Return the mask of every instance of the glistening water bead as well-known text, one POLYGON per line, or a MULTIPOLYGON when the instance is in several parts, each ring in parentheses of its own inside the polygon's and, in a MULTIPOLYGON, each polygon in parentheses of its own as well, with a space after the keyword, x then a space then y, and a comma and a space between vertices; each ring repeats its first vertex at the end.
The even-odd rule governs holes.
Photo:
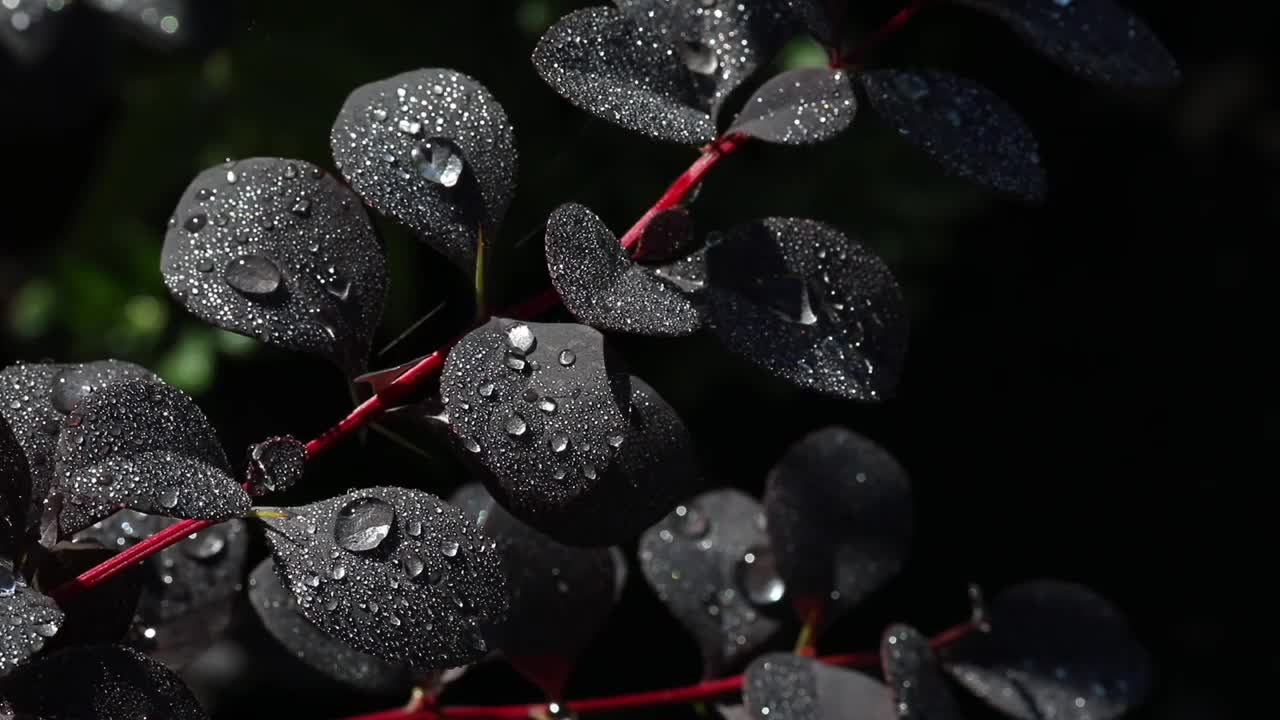
POLYGON ((738 565, 737 572, 738 583, 751 602, 758 606, 766 606, 775 604, 781 601, 785 595, 786 589, 785 583, 779 574, 772 550, 767 547, 761 546, 749 549, 743 556, 738 565))
POLYGON ((435 138, 411 149, 411 159, 418 172, 423 178, 446 187, 454 187, 461 177, 464 165, 460 150, 451 142, 442 138, 435 138))
POLYGON ((369 497, 352 500, 340 510, 335 521, 334 531, 335 539, 340 547, 353 552, 366 552, 376 549, 390 533, 395 521, 395 510, 393 506, 377 498, 369 497))
POLYGON ((242 294, 252 298, 262 298, 274 294, 281 286, 283 278, 279 269, 271 259, 260 255, 245 255, 229 262, 224 271, 224 279, 229 286, 242 294))

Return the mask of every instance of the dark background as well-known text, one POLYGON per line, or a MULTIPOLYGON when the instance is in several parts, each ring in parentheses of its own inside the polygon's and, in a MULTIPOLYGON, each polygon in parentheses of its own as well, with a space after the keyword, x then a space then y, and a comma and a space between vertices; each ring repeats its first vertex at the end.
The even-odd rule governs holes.
MULTIPOLYGON (((810 429, 834 422, 857 428, 891 449, 913 474, 921 529, 908 571, 823 641, 832 652, 874 646, 884 623, 902 620, 933 632, 967 616, 966 583, 978 580, 992 593, 1019 579, 1049 576, 1084 582, 1109 596, 1128 614, 1159 662, 1158 691, 1133 718, 1212 718, 1243 714, 1248 686, 1276 681, 1278 665, 1259 588, 1263 483, 1249 461, 1275 434, 1257 329, 1260 304, 1245 289, 1265 269, 1255 248, 1276 238, 1280 113, 1262 3, 1127 3, 1153 27, 1184 66, 1185 84, 1168 95, 1122 94, 1081 83, 1029 52, 997 22, 959 9, 931 9, 873 60, 877 65, 936 64, 982 80, 1023 113, 1041 141, 1051 191, 1044 207, 1028 207, 947 178, 866 114, 837 142, 812 149, 749 146, 715 169, 695 205, 701 231, 764 215, 810 216, 855 232, 887 258, 910 295, 913 329, 908 366, 897 399, 867 408, 819 399, 776 384, 725 356, 707 340, 618 339, 634 372, 652 382, 683 414, 697 439, 709 482, 756 489, 784 447, 810 429)), ((143 363, 195 394, 232 451, 270 434, 313 436, 350 408, 347 390, 330 367, 201 327, 166 296, 157 267, 164 225, 183 187, 198 171, 227 157, 294 156, 329 166, 328 129, 343 99, 355 86, 417 67, 450 66, 480 78, 503 103, 518 130, 522 186, 502 234, 499 295, 514 302, 544 283, 539 228, 549 210, 569 199, 587 203, 621 232, 693 158, 689 149, 652 143, 574 111, 538 79, 527 58, 541 30, 575 3, 557 1, 329 3, 276 0, 236 3, 209 13, 198 48, 166 55, 109 34, 84 14, 48 61, 31 69, 0 58, 3 241, 0 247, 1 360, 125 358, 143 363)), ((317 678, 273 648, 247 613, 234 641, 198 665, 195 676, 219 717, 332 717, 398 702, 358 697, 317 678)), ((571 698, 688 683, 699 675, 695 648, 634 573, 625 601, 574 677, 571 698)), ((465 280, 390 224, 383 223, 394 267, 383 341, 443 300, 444 311, 384 358, 386 365, 421 354, 465 325, 470 311, 465 280)), ((425 440, 428 460, 375 437, 325 458, 287 502, 325 495, 353 485, 400 484, 446 494, 462 477, 447 452, 425 440)), ((503 667, 472 672, 445 699, 470 703, 534 700, 534 691, 503 667)), ((856 2, 855 28, 864 33, 897 10, 893 2, 856 2)), ((797 43, 780 62, 813 64, 813 48, 797 43)))

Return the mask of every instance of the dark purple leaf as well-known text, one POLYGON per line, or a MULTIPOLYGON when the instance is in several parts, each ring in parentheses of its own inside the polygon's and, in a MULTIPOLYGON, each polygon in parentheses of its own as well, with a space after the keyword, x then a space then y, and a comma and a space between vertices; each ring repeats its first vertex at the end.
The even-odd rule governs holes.
MULTIPOLYGON (((250 537, 243 520, 232 520, 207 528, 145 560, 142 566, 142 592, 126 641, 173 667, 182 667, 209 648, 229 626, 244 577, 250 537)), ((176 523, 172 518, 123 510, 77 533, 74 540, 122 550, 176 523)))
POLYGON ((757 720, 843 720, 850 717, 859 720, 891 720, 895 718, 893 698, 888 688, 865 674, 824 664, 811 658, 781 653, 770 653, 757 659, 748 667, 743 685, 744 708, 757 720))
POLYGON ((885 263, 867 249, 829 225, 806 219, 769 218, 733 228, 720 240, 707 243, 707 325, 731 352, 799 387, 846 399, 880 400, 896 386, 906 350, 907 326, 903 296, 885 263))
POLYGON ((300 613, 324 632, 359 651, 420 670, 454 667, 474 661, 487 654, 492 636, 507 610, 506 590, 495 545, 462 512, 427 493, 397 488, 382 487, 354 490, 344 495, 297 508, 268 509, 261 516, 283 586, 296 597, 300 613))
POLYGON ((72 648, 35 661, 0 680, 0 706, 7 702, 20 718, 38 718, 42 720, 137 720, 144 718, 171 720, 207 720, 207 716, 191 692, 177 675, 160 663, 135 650, 119 646, 102 645, 72 648))
POLYGON ((897 715, 900 720, 963 720, 950 686, 929 644, 929 640, 915 629, 905 625, 894 625, 886 630, 881 643, 881 662, 886 681, 893 693, 897 715))
POLYGON ((31 475, 27 459, 6 418, 0 414, 0 557, 14 557, 23 541, 25 533, 25 522, 32 484, 31 475))
POLYGON ((614 4, 636 24, 664 38, 686 69, 693 77, 714 117, 729 94, 758 68, 769 61, 784 42, 801 28, 790 0, 614 0, 614 4))
POLYGON ((75 532, 123 507, 172 517, 223 520, 242 514, 251 507, 249 497, 233 477, 228 462, 207 419, 191 399, 177 389, 161 384, 135 380, 105 386, 82 400, 64 422, 58 441, 53 489, 64 498, 59 522, 66 533, 75 532))
POLYGON ((948 648, 943 658, 948 670, 962 685, 996 709, 1020 720, 1056 718, 1063 720, 1111 720, 1140 704, 1151 688, 1151 659, 1122 615, 1110 602, 1083 586, 1055 580, 1039 580, 1015 586, 998 595, 989 608, 990 633, 973 632, 948 648))
POLYGON ((1093 81, 1123 87, 1167 88, 1181 80, 1177 64, 1156 36, 1143 22, 1112 0, 953 0, 958 3, 997 16, 1034 49, 1078 76, 1093 81))
POLYGON ((435 249, 470 273, 481 233, 494 237, 515 192, 517 158, 513 129, 503 108, 477 80, 450 69, 419 69, 361 86, 348 96, 332 128, 331 141, 335 161, 351 187, 373 208, 409 227, 435 249))
MULTIPOLYGON (((704 75, 693 73, 664 37, 648 27, 637 25, 614 9, 596 7, 577 10, 563 17, 542 36, 533 54, 533 62, 542 78, 565 99, 595 116, 654 139, 698 146, 714 139, 717 131, 708 108, 709 83, 704 75)), ((702 58, 703 66, 716 61, 711 55, 702 58)))
POLYGON ((397 665, 358 651, 319 629, 302 616, 293 595, 282 587, 271 558, 262 561, 250 576, 248 594, 250 603, 268 632, 291 654, 308 666, 341 683, 369 693, 391 695, 404 693, 411 685, 408 667, 397 665))
POLYGON ((768 142, 791 145, 814 144, 831 140, 848 128, 856 113, 856 98, 846 70, 821 68, 803 68, 783 73, 769 80, 749 99, 730 127, 729 132, 742 134, 768 142))
POLYGON ((859 75, 872 106, 906 141, 920 149, 952 175, 1036 202, 1042 201, 1045 193, 1045 181, 1035 138, 1020 116, 1001 99, 980 85, 970 80, 935 70, 872 70, 859 75))
POLYGON ((483 513, 480 529, 496 541, 511 598, 511 611, 502 627, 499 645, 503 656, 519 671, 539 685, 551 697, 559 697, 576 661, 606 621, 616 601, 615 586, 617 573, 611 548, 583 548, 563 545, 517 520, 490 499, 483 513))
POLYGON ((557 209, 548 220, 545 247, 548 267, 551 279, 565 306, 579 321, 602 330, 660 337, 684 336, 696 332, 702 326, 702 314, 699 308, 674 285, 661 279, 653 268, 634 262, 620 245, 617 238, 599 218, 583 205, 567 204, 557 209))
POLYGON ((707 492, 682 505, 640 536, 638 555, 642 572, 661 600, 692 635, 702 651, 705 676, 718 677, 762 648, 779 631, 785 611, 786 586, 773 565, 773 557, 764 528, 765 519, 758 501, 736 490, 728 489, 707 492))
MULTIPOLYGON (((38 535, 53 478, 56 441, 67 414, 87 394, 112 383, 135 379, 159 382, 158 378, 141 366, 115 360, 106 360, 80 364, 17 364, 0 371, 0 413, 9 423, 15 438, 25 456, 30 474, 30 490, 23 510, 25 527, 24 532, 32 536, 38 535)), ((50 521, 56 520, 56 513, 51 513, 50 521)))
POLYGON ((904 564, 915 522, 907 475, 892 456, 869 440, 843 428, 834 427, 816 431, 791 446, 768 475, 764 503, 769 532, 782 574, 795 600, 826 604, 828 620, 845 613, 898 572, 904 564))
POLYGON ((7 559, 0 558, 0 677, 7 674, 34 654, 42 650, 48 640, 56 635, 64 621, 64 614, 52 600, 30 588, 7 559))
POLYGON ((161 261, 166 284, 176 299, 205 322, 276 346, 323 356, 354 377, 366 368, 373 334, 380 320, 386 286, 385 253, 361 204, 352 192, 320 168, 301 161, 278 158, 253 158, 212 167, 197 176, 183 194, 167 231, 161 261))

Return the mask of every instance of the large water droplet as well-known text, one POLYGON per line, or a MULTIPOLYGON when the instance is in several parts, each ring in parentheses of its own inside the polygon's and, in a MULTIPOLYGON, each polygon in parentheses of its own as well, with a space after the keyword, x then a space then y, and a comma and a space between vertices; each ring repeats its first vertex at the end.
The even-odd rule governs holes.
POLYGON ((421 558, 413 552, 409 550, 405 550, 399 557, 399 561, 407 576, 411 579, 418 577, 425 570, 425 565, 421 558))
POLYGON ((517 324, 508 329, 506 334, 508 343, 513 350, 522 355, 526 355, 536 347, 536 338, 532 330, 526 324, 517 324))
POLYGON ((753 604, 760 606, 772 605, 781 601, 785 594, 785 583, 779 574, 773 552, 770 548, 762 546, 752 548, 746 552, 738 563, 737 576, 739 586, 753 604))
POLYGON ((440 138, 436 138, 414 148, 411 152, 411 158, 415 167, 423 178, 446 187, 454 187, 460 179, 463 169, 463 161, 460 151, 450 141, 440 138))
POLYGON ((552 435, 549 439, 549 446, 552 451, 556 453, 560 453, 564 452, 568 449, 570 442, 569 436, 565 433, 557 432, 552 435))
POLYGON ((714 48, 704 44, 693 42, 682 42, 679 47, 681 58, 687 68, 693 72, 704 75, 710 75, 715 73, 720 65, 714 48))
POLYGON ((447 557, 453 558, 457 556, 460 546, 458 542, 452 540, 448 540, 441 543, 440 548, 441 552, 447 557))
POLYGON ((170 509, 174 507, 178 504, 179 497, 177 491, 173 489, 169 489, 162 492, 159 498, 159 505, 166 509, 170 509))
POLYGON ((231 261, 225 268, 224 279, 232 288, 249 297, 259 298, 271 295, 280 288, 282 281, 282 274, 274 262, 265 256, 257 255, 246 255, 231 261))
POLYGON ((369 497, 354 500, 346 504, 339 512, 336 519, 334 531, 336 541, 340 547, 353 552, 363 552, 376 549, 390 533, 395 519, 395 511, 392 505, 380 499, 369 497))
POLYGON ((505 429, 508 434, 513 437, 521 437, 528 431, 528 425, 524 418, 519 413, 514 413, 506 420, 505 429))
POLYGON ((207 215, 202 212, 190 215, 183 224, 184 229, 192 233, 197 233, 203 229, 207 224, 207 215))

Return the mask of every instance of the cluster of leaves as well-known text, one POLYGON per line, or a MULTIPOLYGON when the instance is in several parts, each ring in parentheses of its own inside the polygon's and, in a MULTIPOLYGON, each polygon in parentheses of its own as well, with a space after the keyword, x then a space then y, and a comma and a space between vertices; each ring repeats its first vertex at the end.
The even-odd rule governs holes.
MULTIPOLYGON (((1085 588, 1054 581, 1029 582, 999 594, 975 631, 935 652, 910 626, 891 626, 881 647, 884 681, 794 655, 764 654, 800 618, 812 631, 843 616, 902 569, 915 527, 907 473, 885 450, 847 428, 824 428, 798 441, 771 470, 762 501, 728 488, 704 491, 693 440, 675 410, 650 385, 628 373, 604 332, 670 337, 703 331, 776 378, 814 392, 857 401, 882 400, 897 384, 906 347, 906 307, 887 264, 838 229, 807 218, 763 218, 697 239, 686 206, 664 208, 627 247, 585 206, 557 208, 547 222, 546 261, 555 292, 581 325, 490 316, 451 348, 432 396, 401 408, 449 441, 480 483, 462 487, 449 503, 418 489, 374 486, 299 507, 253 507, 252 497, 284 489, 301 479, 308 450, 293 438, 272 438, 250 448, 243 478, 236 476, 209 422, 191 400, 141 367, 119 362, 15 365, 0 372, 0 711, 40 718, 204 715, 172 671, 220 630, 247 567, 245 518, 262 530, 272 554, 250 574, 249 597, 268 631, 301 660, 337 680, 376 693, 446 679, 437 673, 500 656, 558 700, 576 658, 604 622, 626 582, 629 564, 617 546, 638 538, 641 575, 699 643, 707 678, 747 666, 740 711, 759 719, 836 717, 854 703, 886 716, 959 717, 946 675, 1013 718, 1112 718, 1140 701, 1150 683, 1147 657, 1114 607, 1085 588), (180 518, 218 523, 59 606, 48 591, 180 518)), ((365 207, 395 220, 479 280, 515 188, 514 132, 503 109, 481 84, 457 71, 427 68, 358 87, 340 108, 330 139, 340 178, 302 160, 265 157, 228 162, 199 174, 180 198, 166 234, 160 269, 173 296, 203 321, 277 346, 324 357, 348 375, 381 386, 408 368, 367 372, 386 289, 386 255, 365 207)), ((808 30, 841 56, 841 29, 820 0, 618 0, 617 7, 574 11, 547 31, 533 58, 547 83, 581 108, 652 138, 720 149, 726 139, 798 144, 829 140, 849 127, 860 97, 952 173, 1034 199, 1044 190, 1031 134, 1007 106, 975 84, 942 72, 835 67, 795 70, 763 82, 726 124, 719 113, 789 36, 808 30)), ((1082 75, 1110 82, 1161 86, 1177 77, 1172 61, 1140 22, 1105 0, 963 1, 1004 19, 1034 46, 1082 75)))

